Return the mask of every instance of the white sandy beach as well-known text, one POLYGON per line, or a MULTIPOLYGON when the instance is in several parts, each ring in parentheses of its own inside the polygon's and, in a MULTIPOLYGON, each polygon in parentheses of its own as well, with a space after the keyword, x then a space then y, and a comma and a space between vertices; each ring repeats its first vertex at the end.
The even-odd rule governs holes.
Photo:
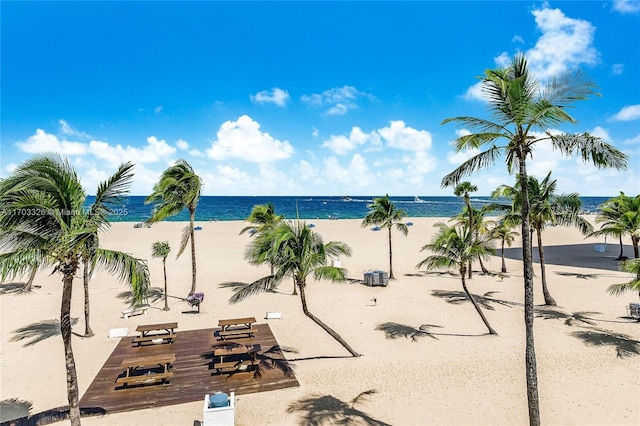
MULTIPOLYGON (((454 304, 446 297, 460 295, 463 289, 456 274, 419 271, 414 266, 429 254, 419 249, 431 239, 436 218, 413 218, 408 237, 393 231, 394 271, 396 278, 388 287, 368 287, 359 283, 309 282, 307 288, 309 309, 342 336, 363 357, 353 358, 334 340, 302 313, 299 297, 291 296, 292 282, 282 282, 278 293, 264 293, 233 306, 227 303, 233 289, 224 283, 248 283, 267 274, 269 269, 250 266, 242 257, 250 236, 238 234, 245 222, 198 222, 203 229, 197 232, 198 291, 206 293, 199 316, 182 313, 191 308, 180 298, 169 298, 170 311, 162 311, 163 300, 154 301, 150 314, 121 319, 128 302, 117 295, 129 289, 102 271, 91 281, 91 322, 94 338, 72 338, 81 396, 119 341, 108 337, 111 328, 128 327, 131 336, 138 324, 178 321, 180 330, 216 327, 218 319, 251 316, 268 323, 290 361, 301 386, 282 390, 236 396, 236 425, 288 425, 308 423, 308 412, 296 409, 297 401, 323 397, 327 411, 350 406, 350 401, 363 391, 376 390, 374 394, 354 407, 377 422, 396 425, 449 424, 528 424, 524 363, 523 289, 519 242, 508 250, 507 275, 499 278, 500 262, 499 252, 486 265, 495 275, 481 275, 477 263, 468 287, 477 296, 493 291, 485 314, 499 336, 488 336, 483 323, 468 301, 454 304), (378 327, 387 322, 416 328, 427 324, 430 335, 390 338, 378 327), (280 320, 264 320, 265 311, 282 311, 280 320)), ((638 301, 638 294, 610 297, 605 289, 611 284, 630 280, 630 275, 617 271, 618 244, 610 239, 605 253, 596 252, 593 246, 603 239, 585 239, 573 228, 552 227, 543 232, 549 290, 558 303, 556 318, 536 318, 535 331, 541 413, 543 424, 640 425, 640 324, 624 318, 626 304, 638 301), (578 312, 589 318, 586 323, 570 317, 578 312)), ((60 275, 39 274, 32 294, 8 293, 1 295, 1 353, 0 400, 15 398, 32 404, 31 414, 67 404, 63 347, 59 334, 30 345, 31 339, 17 340, 19 328, 59 318, 61 291, 60 275)), ((166 222, 135 230, 132 223, 116 223, 101 239, 102 246, 129 252, 148 261, 154 288, 163 286, 162 260, 151 258, 151 246, 154 241, 168 240, 174 250, 167 261, 169 294, 185 298, 191 286, 191 267, 188 249, 179 260, 174 259, 184 223, 166 222)), ((360 227, 360 220, 313 220, 315 230, 326 240, 342 240, 352 247, 353 257, 340 259, 352 279, 362 279, 365 269, 388 269, 387 234, 360 227)), ((192 403, 81 419, 85 425, 191 425, 202 418, 202 401, 192 403)), ((77 279, 71 316, 79 319, 73 331, 84 333, 82 284, 77 279)), ((536 262, 536 303, 543 303, 538 266, 536 262)), ((631 246, 626 245, 626 255, 632 256, 631 246)))

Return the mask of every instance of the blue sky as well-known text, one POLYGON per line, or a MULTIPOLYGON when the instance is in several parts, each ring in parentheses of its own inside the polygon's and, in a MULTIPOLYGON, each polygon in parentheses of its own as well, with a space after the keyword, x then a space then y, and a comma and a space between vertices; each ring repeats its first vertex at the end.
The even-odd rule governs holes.
MULTIPOLYGON (((214 2, 1 2, 1 82, 0 177, 37 152, 55 151, 66 155, 76 168, 90 194, 120 163, 131 160, 137 164, 132 194, 147 195, 163 170, 179 157, 188 160, 205 182, 204 195, 452 195, 452 188, 440 189, 441 178, 469 157, 469 153, 454 153, 450 143, 466 129, 440 124, 443 119, 461 115, 487 117, 486 105, 478 94, 477 77, 487 69, 505 65, 515 53, 525 52, 532 70, 542 82, 555 73, 580 68, 599 85, 602 96, 577 103, 571 112, 579 124, 551 130, 594 133, 629 155, 628 171, 599 170, 574 158, 562 158, 548 146, 540 145, 529 164, 530 173, 542 179, 550 170, 558 181, 558 191, 600 196, 640 193, 640 0, 547 2, 507 1, 483 2, 214 2)), ((501 183, 513 184, 502 160, 494 167, 469 178, 479 189, 476 195, 487 195, 501 183)))

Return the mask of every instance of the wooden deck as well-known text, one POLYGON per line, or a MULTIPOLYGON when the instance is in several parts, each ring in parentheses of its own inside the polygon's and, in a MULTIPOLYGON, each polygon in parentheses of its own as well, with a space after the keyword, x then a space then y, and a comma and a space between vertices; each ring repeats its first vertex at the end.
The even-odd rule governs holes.
POLYGON ((254 326, 255 334, 253 338, 241 338, 222 341, 218 339, 219 328, 185 331, 179 331, 172 344, 160 344, 142 347, 137 347, 132 342, 133 336, 123 337, 107 360, 79 402, 81 409, 90 410, 104 410, 108 413, 126 411, 191 402, 203 400, 205 394, 220 391, 228 393, 233 391, 237 394, 245 394, 280 389, 299 385, 268 325, 260 324, 254 326), (168 383, 138 386, 123 388, 116 384, 117 379, 124 376, 125 372, 121 365, 124 359, 144 355, 172 354, 176 357, 171 370, 173 375, 168 383), (259 364, 256 372, 239 372, 231 374, 218 374, 213 368, 214 358, 213 353, 216 347, 235 344, 260 344, 261 350, 257 356, 259 364))

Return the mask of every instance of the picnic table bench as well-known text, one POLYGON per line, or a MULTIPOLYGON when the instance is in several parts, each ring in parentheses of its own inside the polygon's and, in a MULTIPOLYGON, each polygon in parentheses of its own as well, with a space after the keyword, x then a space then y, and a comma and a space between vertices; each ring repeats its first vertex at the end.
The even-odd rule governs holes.
POLYGON ((175 354, 165 354, 161 355, 153 355, 125 358, 121 364, 121 368, 125 369, 125 376, 117 379, 116 383, 126 388, 130 384, 147 384, 159 382, 163 384, 172 377, 173 372, 169 371, 172 363, 176 360, 175 354), (159 371, 151 371, 153 370, 161 370, 159 371))
POLYGON ((217 373, 240 371, 245 370, 256 365, 256 355, 261 349, 261 344, 251 344, 249 345, 242 345, 218 348, 214 350, 214 356, 219 356, 220 358, 219 362, 214 362, 213 368, 219 372, 217 373), (235 356, 240 359, 225 362, 225 357, 229 357, 231 356, 235 356))
POLYGON ((163 342, 172 343, 176 336, 175 329, 179 327, 176 321, 171 323, 152 324, 144 325, 139 325, 136 329, 140 334, 140 336, 134 338, 132 342, 137 344, 139 346, 146 342, 162 341, 163 342))
POLYGON ((245 334, 249 337, 253 337, 255 331, 251 325, 257 321, 254 317, 245 317, 247 318, 228 319, 224 319, 220 320, 218 325, 222 329, 217 333, 223 341, 226 337, 233 336, 243 335, 245 334))

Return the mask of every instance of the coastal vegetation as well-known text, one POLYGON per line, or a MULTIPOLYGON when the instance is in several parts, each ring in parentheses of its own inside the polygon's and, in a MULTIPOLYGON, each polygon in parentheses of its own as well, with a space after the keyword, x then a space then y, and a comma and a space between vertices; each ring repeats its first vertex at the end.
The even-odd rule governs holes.
POLYGON ((608 289, 608 292, 613 295, 620 295, 624 293, 629 292, 638 291, 640 297, 640 259, 631 259, 633 260, 628 260, 621 263, 621 270, 629 273, 633 274, 633 278, 630 282, 615 284, 611 285, 608 289))
POLYGON ((403 218, 407 216, 406 212, 402 209, 398 209, 395 205, 389 198, 388 194, 383 197, 379 197, 374 199, 372 204, 367 205, 369 211, 362 222, 362 227, 366 227, 372 225, 378 225, 388 230, 389 269, 389 279, 395 279, 393 272, 392 231, 393 226, 404 235, 408 235, 408 228, 406 224, 402 223, 403 218))
MULTIPOLYGON (((470 202, 470 192, 475 192, 478 190, 477 186, 473 185, 469 181, 465 181, 458 184, 454 189, 454 195, 463 198, 468 216, 468 228, 474 231, 473 215, 473 209, 470 202)), ((472 277, 472 261, 470 260, 468 267, 468 278, 471 279, 472 277)))
POLYGON ((497 335, 497 333, 491 326, 480 308, 468 289, 466 283, 466 276, 468 266, 472 260, 481 257, 488 258, 489 255, 495 253, 493 249, 488 243, 480 241, 475 235, 472 229, 467 225, 459 225, 449 226, 443 223, 438 223, 434 225, 438 230, 431 242, 422 247, 421 251, 428 250, 432 251, 434 254, 427 257, 418 264, 417 268, 424 266, 429 270, 446 269, 453 268, 457 269, 460 275, 463 289, 467 297, 471 302, 491 335, 497 335))
POLYGON ((189 295, 193 295, 196 291, 196 269, 195 238, 194 225, 196 209, 200 198, 203 185, 201 179, 186 160, 180 159, 175 164, 164 171, 159 180, 154 186, 152 194, 148 196, 145 203, 155 203, 148 224, 163 220, 179 213, 185 208, 189 211, 189 224, 183 228, 181 242, 176 257, 180 256, 190 241, 192 270, 192 284, 189 295))
POLYGON ((292 278, 299 291, 301 304, 304 314, 312 320, 343 346, 354 357, 360 356, 342 337, 326 324, 310 312, 308 308, 305 290, 308 278, 312 277, 317 280, 342 281, 346 280, 346 270, 329 264, 332 259, 351 255, 351 249, 345 243, 338 241, 331 241, 325 244, 320 235, 316 233, 305 222, 297 221, 282 221, 271 228, 266 228, 249 243, 245 256, 252 265, 259 265, 267 263, 273 266, 274 272, 270 275, 259 279, 239 289, 230 299, 230 303, 237 303, 250 296, 262 292, 274 290, 286 277, 292 278))
POLYGON ((107 219, 110 206, 118 203, 127 192, 133 175, 133 165, 129 163, 121 165, 116 172, 98 187, 95 200, 89 211, 85 211, 86 194, 75 171, 67 160, 55 154, 35 155, 19 166, 5 179, 0 182, 0 247, 5 258, 13 258, 14 262, 2 263, 3 276, 9 274, 20 275, 33 269, 35 262, 41 265, 53 267, 53 272, 61 273, 63 286, 60 315, 60 328, 64 346, 70 422, 75 426, 80 424, 79 395, 75 361, 71 343, 71 301, 73 281, 88 247, 92 248, 91 258, 97 267, 103 268, 131 286, 134 302, 139 302, 145 297, 149 286, 149 274, 146 264, 141 260, 122 252, 99 248, 97 234, 109 226, 107 219), (29 259, 25 263, 19 259, 29 259))
POLYGON ((508 273, 505 260, 505 244, 510 248, 516 238, 519 234, 513 230, 513 226, 509 220, 505 218, 500 219, 496 225, 490 230, 491 238, 500 241, 501 253, 501 273, 508 273))
POLYGON ((533 268, 530 215, 528 188, 527 158, 533 154, 536 146, 543 142, 548 142, 563 156, 578 154, 584 161, 590 161, 599 168, 610 167, 621 169, 626 168, 627 156, 601 139, 588 133, 569 133, 550 131, 564 124, 572 124, 577 122, 568 112, 568 107, 575 102, 585 100, 590 96, 597 94, 597 86, 580 71, 563 73, 550 79, 543 84, 530 75, 526 56, 518 53, 507 67, 485 71, 481 84, 481 90, 488 104, 492 119, 467 116, 462 116, 445 119, 442 124, 454 123, 470 131, 453 142, 456 152, 488 146, 485 151, 471 157, 442 179, 442 187, 454 186, 460 183, 463 178, 478 170, 493 166, 501 156, 505 157, 507 169, 510 173, 517 170, 522 191, 521 226, 524 286, 525 362, 529 423, 538 426, 541 421, 540 415, 537 376, 537 368, 533 330, 534 316, 533 281, 533 268))
MULTIPOLYGON (((592 225, 580 215, 582 203, 577 193, 556 195, 557 180, 551 180, 551 171, 541 182, 534 176, 528 176, 528 188, 527 192, 530 208, 529 212, 531 227, 535 230, 541 271, 541 281, 545 305, 556 306, 556 302, 549 292, 547 284, 545 262, 544 247, 542 239, 542 231, 548 226, 560 225, 577 227, 584 236, 589 235, 593 230, 592 225)), ((515 186, 501 185, 492 193, 492 197, 510 199, 512 203, 509 215, 509 221, 513 223, 522 223, 521 209, 523 193, 518 175, 517 174, 515 186)))
POLYGON ((631 239, 634 254, 634 258, 639 258, 640 254, 638 246, 640 241, 640 194, 633 197, 628 196, 621 192, 618 196, 610 199, 601 205, 598 213, 596 217, 596 223, 600 223, 600 229, 592 232, 591 236, 611 235, 619 238, 620 248, 620 253, 617 260, 626 260, 623 251, 623 237, 629 235, 631 239))
POLYGON ((164 306, 163 310, 167 311, 170 310, 168 303, 167 285, 167 281, 166 260, 171 250, 170 245, 168 241, 158 241, 153 243, 152 248, 152 257, 157 258, 162 258, 163 265, 164 287, 164 306))

